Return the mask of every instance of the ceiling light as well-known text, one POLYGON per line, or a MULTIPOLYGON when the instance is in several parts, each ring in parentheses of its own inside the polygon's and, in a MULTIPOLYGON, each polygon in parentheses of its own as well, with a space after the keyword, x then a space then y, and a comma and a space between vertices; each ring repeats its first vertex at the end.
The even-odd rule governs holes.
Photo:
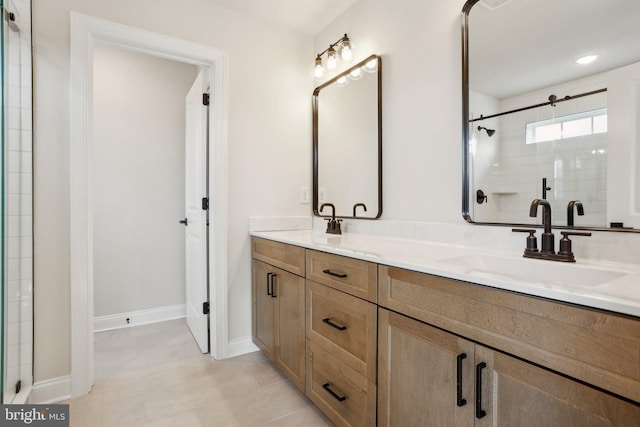
POLYGON ((575 61, 577 64, 584 65, 589 64, 595 61, 598 57, 598 55, 587 55, 580 58, 579 58, 575 61))
POLYGON ((337 68, 338 60, 349 61, 353 55, 353 45, 347 35, 346 33, 344 36, 335 42, 329 45, 329 47, 317 55, 315 60, 314 77, 317 79, 323 78, 325 69, 322 60, 322 55, 327 54, 326 67, 329 70, 333 70, 337 68))

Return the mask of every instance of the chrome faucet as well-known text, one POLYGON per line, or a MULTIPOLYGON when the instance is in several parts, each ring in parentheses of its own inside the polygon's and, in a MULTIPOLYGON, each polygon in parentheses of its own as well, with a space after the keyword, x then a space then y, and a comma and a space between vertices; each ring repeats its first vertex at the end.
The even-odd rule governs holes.
POLYGON ((551 211, 551 207, 548 201, 544 199, 534 199, 531 203, 529 217, 536 217, 538 208, 539 205, 543 206, 543 218, 542 222, 544 227, 544 231, 542 235, 542 246, 541 253, 544 254, 554 253, 554 236, 551 230, 552 216, 551 211))
POLYGON ((571 200, 573 201, 569 201, 567 208, 567 225, 570 226, 574 226, 574 207, 575 207, 579 216, 583 216, 584 214, 584 210, 582 202, 579 200, 571 200))
POLYGON ((330 203, 325 203, 320 206, 320 212, 322 213, 323 209, 328 205, 332 210, 332 214, 331 218, 325 219, 328 221, 326 233, 331 234, 342 234, 340 224, 341 220, 336 220, 335 211, 335 206, 330 203))

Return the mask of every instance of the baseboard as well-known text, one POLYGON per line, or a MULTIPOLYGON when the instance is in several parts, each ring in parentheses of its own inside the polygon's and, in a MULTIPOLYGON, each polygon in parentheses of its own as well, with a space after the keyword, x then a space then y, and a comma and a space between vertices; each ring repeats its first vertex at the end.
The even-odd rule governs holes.
POLYGON ((105 316, 94 317, 94 332, 100 332, 159 322, 182 318, 186 317, 186 305, 179 305, 163 307, 105 316))
POLYGON ((235 339, 229 341, 228 346, 228 353, 227 358, 234 357, 249 353, 254 352, 259 350, 252 341, 252 337, 247 337, 243 338, 235 339))
POLYGON ((71 376, 65 376, 34 383, 32 387, 31 392, 28 399, 28 403, 33 404, 50 404, 66 400, 71 398, 71 376))

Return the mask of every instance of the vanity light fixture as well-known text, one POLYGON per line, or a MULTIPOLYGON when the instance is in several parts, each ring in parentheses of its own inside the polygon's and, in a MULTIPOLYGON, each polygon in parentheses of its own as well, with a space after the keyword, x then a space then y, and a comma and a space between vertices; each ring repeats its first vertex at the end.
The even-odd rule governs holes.
POLYGON ((336 69, 339 60, 348 61, 352 58, 353 54, 352 49, 353 47, 346 33, 342 38, 331 44, 328 48, 317 55, 315 60, 314 77, 318 79, 323 77, 325 70, 322 60, 322 55, 327 54, 326 67, 328 70, 332 70, 336 69))

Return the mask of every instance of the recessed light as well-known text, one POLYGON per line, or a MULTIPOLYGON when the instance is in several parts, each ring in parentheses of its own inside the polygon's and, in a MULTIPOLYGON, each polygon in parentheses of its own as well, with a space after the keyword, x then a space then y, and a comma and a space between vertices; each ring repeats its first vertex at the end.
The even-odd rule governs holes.
POLYGON ((578 64, 584 65, 589 64, 596 60, 598 57, 598 55, 587 55, 577 59, 575 62, 578 64))

